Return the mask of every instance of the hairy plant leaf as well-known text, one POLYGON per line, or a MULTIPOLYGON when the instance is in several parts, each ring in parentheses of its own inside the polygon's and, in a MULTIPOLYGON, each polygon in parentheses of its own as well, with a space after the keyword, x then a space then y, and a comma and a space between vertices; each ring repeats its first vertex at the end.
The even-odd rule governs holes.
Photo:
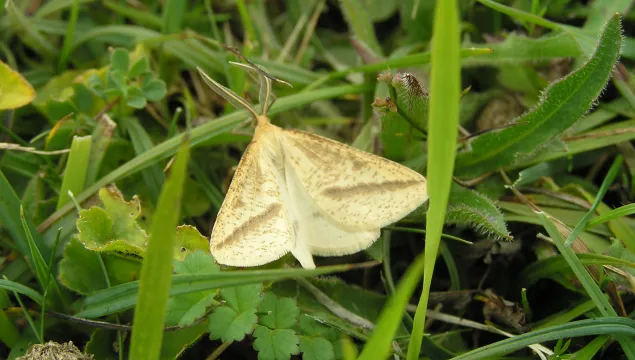
POLYGON ((504 221, 503 215, 496 205, 486 196, 473 190, 469 189, 453 184, 446 215, 446 219, 448 223, 462 225, 472 227, 477 231, 484 234, 490 235, 496 238, 509 238, 510 234, 504 221))
POLYGON ((617 14, 607 25, 594 54, 584 66, 548 87, 538 105, 528 113, 516 119, 517 125, 498 131, 487 133, 474 139, 471 144, 473 151, 457 153, 456 164, 456 173, 461 176, 472 177, 510 165, 522 158, 532 154, 540 147, 548 143, 572 125, 587 112, 605 86, 619 55, 621 40, 620 18, 617 14))

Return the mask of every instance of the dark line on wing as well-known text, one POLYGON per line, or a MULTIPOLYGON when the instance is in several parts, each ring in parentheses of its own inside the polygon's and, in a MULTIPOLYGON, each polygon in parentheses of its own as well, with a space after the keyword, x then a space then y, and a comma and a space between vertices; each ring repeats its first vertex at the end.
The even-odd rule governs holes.
POLYGON ((412 186, 418 185, 422 183, 420 180, 408 180, 404 181, 401 180, 397 181, 390 181, 374 183, 364 183, 348 186, 334 186, 326 188, 322 191, 323 195, 333 199, 338 199, 354 197, 362 195, 368 195, 388 192, 405 189, 412 186))
POLYGON ((219 250, 226 246, 231 245, 245 237, 246 235, 255 230, 278 215, 280 213, 282 206, 280 203, 276 203, 269 206, 261 213, 252 217, 251 217, 238 227, 229 235, 221 241, 213 245, 215 250, 219 250))

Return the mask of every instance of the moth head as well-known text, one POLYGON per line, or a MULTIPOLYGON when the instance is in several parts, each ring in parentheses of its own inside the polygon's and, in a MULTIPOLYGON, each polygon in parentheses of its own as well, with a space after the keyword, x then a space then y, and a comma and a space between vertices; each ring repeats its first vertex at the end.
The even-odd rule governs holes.
POLYGON ((267 113, 269 109, 275 101, 275 96, 272 91, 272 82, 275 81, 291 86, 289 83, 272 76, 262 67, 252 63, 243 57, 247 64, 229 61, 231 65, 237 66, 246 71, 254 80, 260 84, 259 99, 261 110, 259 115, 256 109, 243 98, 238 95, 230 89, 217 82, 210 77, 199 67, 197 68, 201 76, 208 86, 238 109, 244 109, 248 111, 258 123, 263 121, 267 121, 267 113))

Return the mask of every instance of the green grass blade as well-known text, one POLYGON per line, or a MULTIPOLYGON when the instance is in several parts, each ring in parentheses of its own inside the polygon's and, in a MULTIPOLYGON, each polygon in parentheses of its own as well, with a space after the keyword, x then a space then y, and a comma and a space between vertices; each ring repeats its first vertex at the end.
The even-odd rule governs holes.
MULTIPOLYGON (((358 265, 340 265, 320 267, 314 270, 294 269, 224 271, 213 275, 172 275, 172 285, 169 292, 171 296, 221 288, 251 284, 266 281, 277 281, 297 277, 308 277, 346 271, 368 266, 368 264, 358 265)), ((96 292, 86 297, 82 309, 76 316, 92 318, 106 315, 131 308, 135 305, 139 284, 138 280, 96 292)))
POLYGON ((66 33, 64 39, 62 49, 61 49, 57 66, 57 71, 62 72, 65 67, 73 45, 73 39, 75 34, 79 11, 79 0, 74 0, 72 5, 69 19, 67 25, 66 33))
POLYGON ((408 360, 415 360, 419 358, 432 279, 452 184, 456 146, 457 130, 459 122, 459 104, 461 89, 460 70, 460 32, 458 2, 449 0, 436 3, 433 28, 430 93, 428 156, 427 175, 430 198, 430 207, 426 215, 426 232, 424 270, 422 291, 415 315, 407 356, 408 360))
POLYGON ((630 204, 619 207, 599 216, 588 221, 585 227, 585 230, 590 228, 610 221, 616 219, 626 216, 630 215, 635 214, 635 202, 634 204, 630 204))
POLYGON ((617 314, 608 301, 591 276, 581 263, 572 249, 565 245, 565 241, 562 235, 551 220, 543 213, 538 213, 538 216, 549 235, 560 252, 571 268, 581 284, 594 302, 596 306, 603 316, 616 316, 617 314))
MULTIPOLYGON (((81 203, 104 186, 142 170, 153 164, 174 154, 182 140, 183 134, 169 139, 122 165, 96 182, 80 193, 75 194, 76 200, 81 203)), ((268 112, 273 115, 287 110, 304 106, 313 102, 368 90, 367 86, 359 85, 347 85, 321 89, 280 98, 268 112)), ((238 111, 211 121, 192 129, 190 139, 191 146, 193 147, 226 132, 230 131, 248 116, 245 111, 238 111)), ((40 225, 41 230, 46 229, 65 214, 72 209, 72 204, 69 203, 58 210, 40 225)))
POLYGON ((490 132, 478 137, 471 142, 472 150, 459 153, 456 160, 457 175, 472 177, 514 164, 519 155, 526 155, 534 153, 536 148, 547 143, 570 127, 587 112, 607 84, 619 55, 622 39, 619 15, 615 15, 607 25, 594 54, 584 66, 547 88, 539 104, 529 112, 517 118, 517 122, 526 122, 495 132, 490 132))
POLYGON ((27 296, 41 306, 44 302, 44 296, 35 290, 20 283, 5 279, 0 279, 0 288, 27 296))
POLYGON ((100 118, 92 134, 93 141, 91 145, 88 168, 86 177, 85 186, 91 186, 97 179, 103 158, 106 151, 112 140, 117 124, 105 114, 100 117, 100 118))
POLYGON ((617 174, 621 167, 623 160, 621 155, 618 155, 615 159, 612 165, 602 183, 594 201, 590 209, 578 223, 565 241, 565 246, 569 247, 583 230, 584 230, 588 222, 595 212, 602 199, 608 190, 609 187, 613 182, 617 174))
POLYGON ((163 8, 162 19, 162 33, 167 34, 177 33, 181 31, 182 27, 183 18, 187 7, 187 2, 179 0, 169 0, 164 2, 163 8))
POLYGON ((89 162, 91 145, 92 141, 92 136, 86 136, 82 137, 74 136, 64 174, 64 175, 56 208, 58 210, 70 201, 70 196, 68 192, 69 190, 74 194, 80 194, 84 188, 89 162))
POLYGON ((383 53, 382 49, 376 37, 372 21, 367 10, 368 7, 363 5, 360 0, 339 0, 340 8, 348 24, 351 33, 358 39, 368 46, 369 46, 372 51, 381 56, 383 53))
MULTIPOLYGON (((137 156, 147 151, 150 151, 154 146, 150 137, 137 118, 127 118, 120 121, 123 127, 128 133, 137 156)), ((144 183, 148 190, 152 203, 155 203, 159 197, 160 189, 164 182, 165 177, 159 164, 154 164, 141 171, 144 179, 144 183)))
POLYGON ((631 337, 635 336, 635 321, 626 318, 618 317, 593 319, 576 321, 544 329, 534 331, 503 340, 492 344, 487 345, 453 358, 453 360, 468 360, 490 359, 507 354, 532 344, 566 338, 606 334, 618 336, 631 337))
POLYGON ((32 262, 31 264, 34 268, 36 277, 45 294, 47 293, 47 289, 52 288, 56 297, 53 300, 54 307, 61 308, 65 303, 65 299, 52 272, 44 258, 35 243, 24 215, 23 207, 20 207, 20 215, 23 227, 28 243, 32 262))
POLYGON ((176 229, 179 218, 179 210, 185 182, 187 175, 187 165, 189 158, 189 145, 186 137, 172 167, 170 175, 162 189, 155 214, 154 214, 140 276, 138 298, 134 317, 129 357, 133 359, 158 359, 160 354, 163 332, 172 274, 172 251, 165 251, 173 248, 176 240, 176 229))
MULTIPOLYGON (((21 202, 13 188, 0 170, 0 222, 4 228, 9 233, 19 252, 32 263, 33 259, 30 256, 29 240, 27 238, 20 215, 21 202)), ((46 258, 50 257, 51 251, 44 241, 41 235, 37 231, 30 218, 26 218, 26 222, 35 243, 40 253, 46 258)))

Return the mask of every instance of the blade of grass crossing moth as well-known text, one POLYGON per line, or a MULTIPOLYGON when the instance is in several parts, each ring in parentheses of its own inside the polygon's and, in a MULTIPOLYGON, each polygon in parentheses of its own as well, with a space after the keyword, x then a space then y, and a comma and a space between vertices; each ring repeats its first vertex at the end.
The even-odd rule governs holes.
POLYGON ((424 270, 422 291, 416 311, 406 359, 413 360, 419 359, 431 283, 441 237, 452 181, 456 149, 456 134, 459 121, 459 103, 461 90, 460 77, 460 32, 457 0, 449 0, 436 3, 433 28, 429 114, 428 165, 427 169, 430 198, 430 208, 426 215, 426 236, 424 254, 424 270))
POLYGON ((167 250, 173 248, 176 240, 176 229, 179 218, 179 213, 189 157, 189 141, 185 140, 178 153, 171 169, 171 173, 162 189, 152 223, 146 251, 141 270, 138 295, 132 330, 130 355, 130 359, 155 359, 159 358, 172 274, 172 252, 167 250))
POLYGON ((75 136, 73 139, 62 183, 56 208, 58 210, 64 205, 70 201, 70 196, 68 193, 69 189, 73 194, 77 194, 81 193, 84 187, 88 169, 92 139, 92 136, 87 136, 81 137, 75 136))
POLYGON ((420 352, 431 278, 438 249, 450 190, 456 144, 456 133, 459 115, 460 73, 460 43, 457 5, 455 0, 436 2, 433 42, 431 58, 432 68, 430 92, 429 123, 429 144, 428 182, 430 198, 430 209, 427 213, 425 252, 417 257, 397 286, 397 291, 389 300, 380 314, 376 327, 359 358, 365 360, 384 358, 388 356, 394 335, 401 320, 403 312, 423 273, 425 273, 423 289, 417 310, 408 350, 408 359, 418 359, 420 352))
MULTIPOLYGON (((582 232, 594 213, 616 176, 621 167, 623 158, 622 155, 618 155, 615 159, 601 185, 594 202, 589 210, 575 227, 565 242, 565 246, 569 247, 578 236, 582 232)), ((631 251, 635 251, 635 249, 630 249, 631 251)))
MULTIPOLYGON (((561 233, 551 219, 544 213, 536 213, 561 254, 568 264, 580 283, 594 303, 603 317, 617 317, 617 314, 604 294, 600 289, 579 259, 571 248, 565 245, 565 240, 561 233)), ((629 337, 621 335, 616 335, 615 338, 620 344, 629 359, 635 359, 635 337, 629 337)))

